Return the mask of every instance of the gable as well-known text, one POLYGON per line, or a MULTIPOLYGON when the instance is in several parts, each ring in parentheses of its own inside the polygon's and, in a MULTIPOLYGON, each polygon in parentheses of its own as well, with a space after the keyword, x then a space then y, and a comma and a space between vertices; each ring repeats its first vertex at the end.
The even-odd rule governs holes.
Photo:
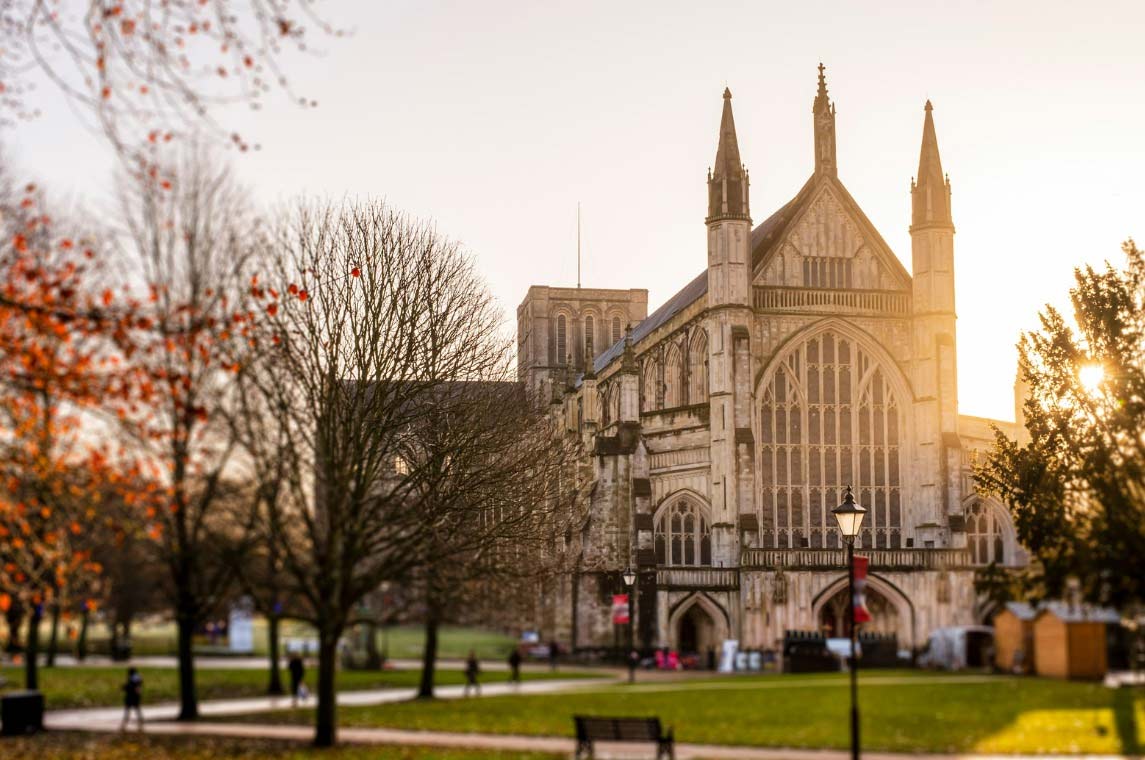
POLYGON ((756 262, 754 285, 777 287, 818 287, 897 291, 909 291, 912 281, 904 267, 842 185, 834 178, 824 177, 813 187, 808 187, 796 198, 783 229, 761 244, 753 257, 756 262))

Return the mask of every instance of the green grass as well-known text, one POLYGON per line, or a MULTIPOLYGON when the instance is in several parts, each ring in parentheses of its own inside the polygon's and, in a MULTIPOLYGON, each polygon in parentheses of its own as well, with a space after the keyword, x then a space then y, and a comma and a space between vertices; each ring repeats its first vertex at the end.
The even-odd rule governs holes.
MULTIPOLYGON (((439 656, 443 658, 464 658, 472 648, 480 658, 504 658, 517 642, 514 638, 498 632, 472 628, 446 626, 439 631, 439 656)), ((133 625, 132 633, 133 653, 138 656, 174 655, 176 651, 176 627, 171 621, 133 625)), ((419 626, 395 626, 384 632, 380 630, 377 635, 379 650, 387 646, 391 658, 419 658, 423 652, 424 630, 419 626)), ((89 631, 88 638, 90 650, 106 654, 109 646, 109 633, 105 625, 93 625, 89 631)), ((280 628, 280 638, 312 638, 315 632, 306 624, 295 621, 284 621, 280 628)), ((265 655, 267 651, 266 620, 257 616, 253 621, 254 654, 265 655)), ((72 645, 67 639, 65 627, 62 623, 60 631, 60 652, 71 653, 72 645)), ((46 649, 51 625, 46 621, 41 627, 41 646, 46 649)), ((347 637, 357 644, 358 638, 352 630, 347 637)), ((209 644, 204 637, 196 643, 205 647, 209 644)))
POLYGON ((346 746, 325 750, 314 750, 299 744, 282 741, 221 738, 198 736, 192 737, 117 735, 74 733, 49 733, 35 736, 0 740, 0 756, 15 758, 35 758, 39 760, 191 760, 213 760, 217 758, 237 758, 248 760, 373 760, 550 760, 553 755, 501 752, 472 752, 420 747, 346 746))
MULTIPOLYGON (((117 705, 122 703, 121 685, 125 677, 125 670, 117 667, 46 667, 39 670, 40 686, 49 709, 117 705)), ((200 700, 264 696, 268 678, 266 670, 214 669, 196 670, 196 683, 200 700)), ((419 670, 353 671, 338 671, 338 690, 360 690, 417 686, 420 676, 419 670)), ((144 667, 139 669, 144 679, 144 705, 173 701, 178 699, 178 674, 176 669, 144 667)), ((23 687, 23 669, 8 666, 0 668, 0 675, 7 679, 9 690, 23 687)), ((465 681, 461 670, 438 670, 436 676, 437 685, 461 684, 465 681)), ((592 674, 561 672, 554 674, 543 672, 523 672, 523 680, 575 677, 592 674)), ((481 676, 484 683, 507 680, 508 672, 490 671, 481 676)), ((317 670, 311 665, 306 679, 313 691, 317 670)), ((290 681, 284 670, 282 677, 284 686, 290 681)))
MULTIPOLYGON (((410 729, 571 736, 573 714, 657 716, 675 728, 678 742, 811 748, 846 748, 849 744, 849 693, 845 676, 838 673, 815 676, 761 676, 600 687, 581 692, 340 708, 339 725, 358 727, 380 726, 410 729)), ((999 677, 988 680, 901 672, 886 672, 860 677, 860 697, 863 744, 866 749, 911 752, 1055 753, 1139 754, 1145 744, 1145 689, 1111 690, 1096 684, 999 677)), ((250 722, 307 722, 313 719, 311 710, 248 716, 250 722)))

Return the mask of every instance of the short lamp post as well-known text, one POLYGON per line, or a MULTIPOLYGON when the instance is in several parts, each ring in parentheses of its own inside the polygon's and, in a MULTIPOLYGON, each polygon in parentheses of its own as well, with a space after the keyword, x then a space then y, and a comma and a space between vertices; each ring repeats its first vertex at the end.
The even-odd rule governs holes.
POLYGON ((860 760, 860 740, 857 683, 858 660, 856 654, 855 591, 853 552, 854 544, 867 510, 855 502, 852 490, 848 485, 843 503, 831 511, 837 521, 840 532, 847 547, 848 587, 849 592, 848 617, 850 628, 850 655, 849 659, 851 691, 851 750, 852 760, 860 760))
POLYGON ((634 642, 635 610, 635 583, 637 579, 637 573, 629 566, 623 571, 622 578, 628 592, 628 644, 625 656, 628 666, 630 683, 635 682, 635 662, 633 658, 634 642))

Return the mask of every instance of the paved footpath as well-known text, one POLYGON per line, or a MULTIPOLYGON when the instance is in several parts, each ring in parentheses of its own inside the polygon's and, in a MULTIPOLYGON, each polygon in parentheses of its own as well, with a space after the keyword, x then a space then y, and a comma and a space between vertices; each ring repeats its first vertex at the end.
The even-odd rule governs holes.
MULTIPOLYGON (((339 742, 366 745, 390 745, 482 750, 548 753, 568 757, 575 751, 575 741, 567 737, 507 735, 344 727, 338 729, 339 742)), ((174 722, 178 705, 173 703, 145 707, 146 732, 152 734, 272 739, 305 743, 312 739, 313 729, 307 726, 198 721, 191 723, 174 722)), ((850 760, 849 751, 764 748, 706 745, 681 743, 675 746, 678 760, 702 759, 719 760, 850 760)), ((49 729, 118 732, 123 713, 119 707, 48 711, 44 722, 49 729)), ((482 697, 515 694, 535 694, 609 687, 617 682, 612 679, 573 679, 524 682, 518 685, 501 683, 484 685, 482 697)), ((206 718, 291 709, 291 701, 287 696, 243 699, 203 701, 199 711, 206 718)), ((1046 760, 1046 756, 997 755, 911 754, 864 751, 864 760, 1046 760)), ((389 689, 338 693, 339 706, 384 704, 409 700, 415 696, 414 689, 389 689)), ((622 759, 648 757, 648 746, 599 743, 596 757, 622 759)), ((463 686, 446 686, 435 689, 440 699, 461 699, 463 686)), ((1057 756, 1052 760, 1132 760, 1127 756, 1057 756)), ((630 687, 644 692, 671 689, 669 684, 655 683, 630 687)), ((676 688, 695 688, 698 684, 679 684, 676 688)), ((772 685, 756 682, 752 688, 766 688, 772 685)), ((918 678, 894 680, 919 682, 918 678)), ((963 676, 959 681, 979 680, 963 676)))
MULTIPOLYGON (((120 707, 49 710, 45 715, 45 726, 50 729, 83 730, 118 730, 124 710, 120 707)), ((499 696, 515 694, 536 694, 599 687, 615 683, 612 679, 583 678, 528 681, 519 684, 512 684, 501 682, 482 685, 481 696, 499 696)), ((206 718, 230 716, 293 709, 291 697, 284 696, 202 701, 199 707, 201 716, 206 718)), ((416 698, 416 688, 388 688, 373 690, 361 690, 338 692, 337 703, 341 706, 364 706, 408 701, 416 698)), ((144 705, 144 715, 149 724, 147 730, 158 730, 163 724, 154 721, 174 721, 178 713, 178 703, 144 705)), ((438 686, 434 691, 439 699, 458 699, 463 697, 463 685, 438 686)), ((312 695, 302 706, 311 708, 316 702, 312 695)), ((185 724, 189 728, 207 724, 185 724)))

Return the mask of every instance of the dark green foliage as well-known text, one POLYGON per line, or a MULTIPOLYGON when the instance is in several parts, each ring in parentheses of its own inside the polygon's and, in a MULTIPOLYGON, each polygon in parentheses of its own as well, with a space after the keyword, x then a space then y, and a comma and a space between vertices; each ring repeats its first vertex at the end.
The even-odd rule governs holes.
POLYGON ((1145 598, 1145 255, 1130 240, 1122 246, 1127 259, 1126 268, 1076 269, 1076 286, 1070 291, 1075 323, 1071 324, 1050 305, 1041 314, 1041 329, 1023 334, 1019 343, 1021 377, 1030 391, 1023 407, 1027 436, 1015 442, 996 430, 997 446, 975 472, 980 485, 996 493, 1012 510, 1019 539, 1038 558, 1038 580, 1047 596, 1061 596, 1068 577, 1077 577, 1087 600, 1119 606, 1145 598), (1084 368, 1101 367, 1102 375, 1096 379, 1084 368))

